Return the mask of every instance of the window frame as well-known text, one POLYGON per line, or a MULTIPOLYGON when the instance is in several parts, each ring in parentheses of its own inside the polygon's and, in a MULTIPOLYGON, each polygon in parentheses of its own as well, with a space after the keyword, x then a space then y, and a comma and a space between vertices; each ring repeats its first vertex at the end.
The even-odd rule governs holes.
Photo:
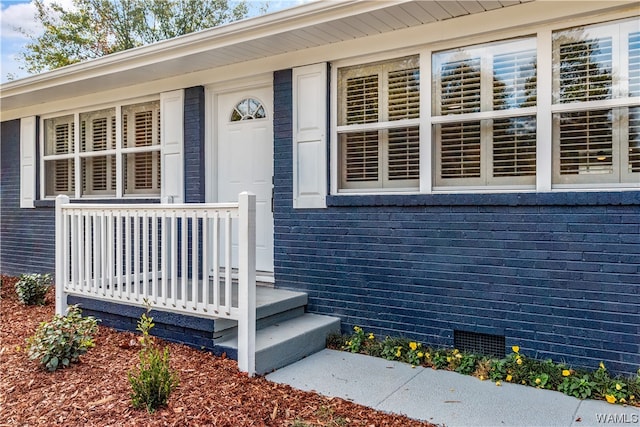
MULTIPOLYGON (((523 176, 497 177, 493 176, 495 139, 493 137, 494 131, 493 124, 495 120, 530 117, 537 121, 537 73, 536 77, 536 106, 499 109, 494 109, 493 60, 495 56, 517 52, 521 50, 500 49, 506 46, 521 49, 533 50, 536 58, 538 45, 535 35, 526 35, 512 39, 501 40, 449 49, 431 51, 432 57, 449 55, 454 56, 456 52, 478 55, 480 71, 479 111, 459 114, 442 114, 439 110, 441 106, 439 102, 441 76, 436 69, 439 63, 432 60, 431 78, 432 102, 430 109, 434 150, 433 177, 435 190, 446 190, 450 188, 515 188, 530 189, 535 187, 536 174, 523 176), (480 176, 472 178, 442 178, 442 139, 440 135, 442 131, 442 125, 455 124, 462 124, 477 123, 479 130, 480 157, 479 162, 480 176)), ((538 139, 536 135, 536 151, 538 139)))
POLYGON ((552 44, 551 49, 553 72, 552 76, 553 96, 551 108, 552 122, 552 186, 559 189, 570 188, 612 188, 630 186, 637 182, 640 188, 640 173, 630 172, 626 166, 629 161, 629 109, 640 107, 640 96, 632 97, 629 91, 629 77, 630 73, 628 43, 618 36, 631 34, 634 29, 640 32, 637 26, 637 18, 623 18, 555 29, 551 31, 552 44), (553 34, 567 33, 576 28, 589 28, 597 37, 612 36, 611 75, 626 75, 627 79, 612 80, 610 87, 611 95, 604 99, 568 102, 563 102, 559 96, 560 84, 556 77, 558 59, 553 34), (563 114, 578 112, 590 112, 608 110, 612 117, 611 124, 611 164, 612 172, 608 174, 562 174, 560 166, 561 160, 560 145, 560 121, 563 114), (614 37, 612 27, 619 29, 614 37))
MULTIPOLYGON (((331 61, 330 97, 330 195, 400 194, 435 194, 573 191, 609 190, 613 191, 640 190, 640 182, 586 183, 562 184, 554 181, 554 170, 553 117, 555 113, 571 110, 570 104, 557 104, 553 102, 553 80, 552 76, 553 62, 552 33, 576 27, 584 27, 614 23, 639 19, 624 12, 605 15, 586 15, 577 19, 571 18, 504 31, 444 40, 397 50, 392 53, 366 55, 331 61), (537 106, 520 109, 518 116, 534 115, 536 119, 536 166, 535 183, 526 185, 471 185, 442 187, 435 185, 436 152, 434 148, 436 141, 432 134, 433 125, 455 119, 435 117, 431 113, 432 97, 431 84, 426 84, 425 69, 431 77, 432 57, 435 52, 495 42, 505 41, 532 36, 536 41, 535 47, 537 67, 537 106), (340 186, 340 145, 338 141, 338 69, 381 61, 397 59, 419 54, 421 79, 420 96, 420 189, 383 189, 377 188, 345 189, 340 186)), ((597 101, 598 105, 593 107, 640 107, 640 96, 632 99, 616 99, 597 101)), ((487 120, 493 118, 514 117, 513 111, 507 110, 471 113, 464 119, 473 120, 487 120)))
MULTIPOLYGON (((420 188, 420 172, 417 179, 403 180, 389 180, 389 132, 394 129, 417 128, 418 134, 418 161, 421 157, 422 137, 421 117, 396 120, 389 120, 388 106, 381 107, 388 99, 388 87, 384 85, 387 78, 378 79, 378 118, 373 122, 350 124, 340 124, 339 117, 346 113, 343 106, 337 104, 342 96, 337 93, 340 89, 336 83, 336 90, 331 92, 335 95, 334 101, 336 108, 331 110, 336 113, 332 121, 335 130, 337 155, 334 157, 341 166, 344 162, 346 148, 341 139, 341 135, 355 134, 369 132, 377 132, 378 148, 378 179, 374 181, 363 181, 351 185, 347 184, 344 172, 341 167, 337 179, 339 183, 341 192, 366 192, 370 191, 387 193, 392 192, 414 192, 420 188)), ((414 54, 396 55, 384 58, 377 57, 371 61, 347 63, 338 67, 332 68, 332 81, 338 81, 340 70, 348 69, 347 73, 354 76, 370 74, 367 70, 390 68, 400 70, 404 67, 394 67, 393 64, 410 60, 414 60, 419 70, 422 69, 420 55, 414 54)), ((419 92, 421 100, 424 86, 420 81, 419 92)), ((423 108, 422 101, 420 101, 419 110, 423 108)), ((419 170, 423 166, 419 160, 419 170)), ((385 72, 381 70, 379 74, 385 72)))
POLYGON ((39 134, 39 159, 38 165, 40 172, 40 198, 44 200, 51 200, 60 194, 65 194, 74 199, 118 199, 122 198, 149 199, 159 199, 161 195, 161 179, 157 184, 157 188, 152 192, 125 192, 124 162, 125 155, 129 153, 148 152, 157 152, 158 168, 161 162, 162 152, 162 145, 159 125, 154 127, 154 132, 157 132, 157 144, 150 147, 125 147, 123 135, 123 111, 127 108, 151 104, 157 104, 158 117, 160 113, 159 96, 147 96, 113 103, 96 105, 75 110, 69 110, 46 114, 40 116, 40 129, 44 129, 39 134), (111 109, 115 111, 115 147, 107 150, 83 151, 81 145, 81 116, 88 117, 98 117, 100 113, 111 109), (116 191, 95 191, 91 195, 83 189, 82 162, 93 157, 106 156, 115 156, 116 191), (66 154, 47 154, 47 122, 72 117, 74 131, 72 137, 73 151, 66 154), (56 160, 73 160, 73 190, 64 193, 60 192, 47 192, 48 183, 46 173, 47 162, 56 160))

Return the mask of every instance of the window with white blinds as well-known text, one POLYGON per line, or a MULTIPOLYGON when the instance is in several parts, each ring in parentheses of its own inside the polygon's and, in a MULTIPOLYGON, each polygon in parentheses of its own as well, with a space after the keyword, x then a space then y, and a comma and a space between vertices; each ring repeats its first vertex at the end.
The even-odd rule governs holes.
POLYGON ((80 150, 82 178, 82 195, 116 196, 116 152, 115 135, 116 129, 115 108, 93 112, 80 114, 80 150))
POLYGON ((419 159, 420 137, 419 133, 420 103, 420 87, 419 58, 415 56, 395 60, 338 69, 339 89, 338 102, 339 106, 338 133, 341 172, 340 189, 416 189, 419 185, 419 159))
POLYGON ((123 108, 123 141, 124 171, 125 181, 124 190, 125 194, 160 194, 161 173, 160 168, 160 111, 159 102, 142 104, 130 106, 123 108))
POLYGON ((74 115, 69 115, 45 121, 44 127, 45 131, 44 160, 45 194, 50 195, 62 194, 73 195, 75 191, 74 180, 75 169, 74 166, 74 115))
POLYGON ((536 169, 536 94, 537 88, 536 41, 533 37, 505 42, 490 43, 435 53, 432 62, 432 114, 435 167, 434 182, 436 187, 453 187, 503 185, 535 185, 536 169))
POLYGON ((553 137, 554 183, 558 185, 636 183, 640 182, 640 143, 638 139, 638 110, 640 91, 640 35, 636 20, 625 20, 606 24, 574 28, 553 33, 553 137))
POLYGON ((45 196, 51 197, 61 193, 76 197, 116 197, 124 195, 155 196, 160 195, 160 109, 158 100, 134 105, 118 107, 47 119, 44 120, 44 180, 45 196), (122 134, 117 135, 117 109, 120 109, 122 134), (122 159, 121 166, 118 165, 118 158, 122 159), (80 170, 77 178, 75 169, 80 170), (118 195, 119 184, 122 189, 118 195), (76 126, 79 131, 75 134, 76 126))

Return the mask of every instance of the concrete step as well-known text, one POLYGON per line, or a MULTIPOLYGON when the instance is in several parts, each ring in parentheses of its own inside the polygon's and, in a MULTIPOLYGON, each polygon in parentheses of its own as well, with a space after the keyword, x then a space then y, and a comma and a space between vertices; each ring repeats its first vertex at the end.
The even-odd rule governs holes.
MULTIPOLYGON (((256 289, 256 328, 259 330, 284 321, 298 317, 303 316, 308 299, 307 293, 258 286, 256 289)), ((237 321, 225 319, 215 319, 213 335, 214 340, 223 339, 237 334, 237 321)))
MULTIPOLYGON (((290 364, 325 348, 327 335, 340 331, 340 319, 334 317, 307 313, 298 317, 273 324, 257 331, 256 336, 256 374, 264 374, 290 364)), ((224 352, 233 359, 237 359, 237 336, 233 335, 215 341, 215 347, 220 351, 224 352)))

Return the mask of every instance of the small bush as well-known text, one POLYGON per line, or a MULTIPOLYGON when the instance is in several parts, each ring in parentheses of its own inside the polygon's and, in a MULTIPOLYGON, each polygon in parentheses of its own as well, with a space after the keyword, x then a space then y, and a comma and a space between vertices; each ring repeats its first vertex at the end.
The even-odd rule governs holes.
POLYGON ((15 288, 19 301, 26 305, 45 305, 45 296, 51 284, 51 275, 47 274, 22 274, 16 283, 15 288))
POLYGON ((142 334, 140 340, 142 347, 139 353, 140 361, 137 374, 129 373, 128 377, 132 390, 131 396, 132 404, 135 408, 145 407, 149 413, 153 412, 158 408, 166 405, 170 394, 178 386, 178 378, 176 374, 170 367, 170 356, 167 347, 162 351, 156 346, 153 338, 149 333, 154 326, 153 318, 147 315, 151 309, 149 302, 145 300, 146 310, 139 319, 137 328, 142 334))
POLYGON ((76 304, 68 307, 66 316, 55 315, 51 322, 41 322, 34 335, 27 339, 27 352, 31 360, 38 360, 43 367, 49 371, 54 371, 60 368, 65 368, 78 361, 79 356, 87 352, 89 348, 94 347, 93 336, 97 331, 97 320, 92 317, 82 317, 80 309, 76 304))

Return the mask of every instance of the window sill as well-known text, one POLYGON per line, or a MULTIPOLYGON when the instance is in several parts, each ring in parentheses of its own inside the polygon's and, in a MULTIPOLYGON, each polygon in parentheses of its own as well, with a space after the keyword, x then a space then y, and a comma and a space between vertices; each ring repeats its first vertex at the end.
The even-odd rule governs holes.
POLYGON ((327 207, 391 206, 446 206, 514 206, 551 205, 577 206, 584 205, 640 205, 640 190, 632 191, 559 192, 529 193, 524 192, 512 193, 496 193, 472 194, 468 193, 454 194, 421 194, 401 195, 397 194, 355 195, 330 195, 326 197, 327 207))
MULTIPOLYGON (((84 203, 86 204, 90 203, 107 204, 142 204, 146 203, 153 204, 161 203, 159 198, 111 198, 107 199, 95 198, 91 199, 71 199, 71 203, 75 203, 80 204, 84 203)), ((55 199, 41 199, 34 202, 35 208, 55 208, 55 199)))

